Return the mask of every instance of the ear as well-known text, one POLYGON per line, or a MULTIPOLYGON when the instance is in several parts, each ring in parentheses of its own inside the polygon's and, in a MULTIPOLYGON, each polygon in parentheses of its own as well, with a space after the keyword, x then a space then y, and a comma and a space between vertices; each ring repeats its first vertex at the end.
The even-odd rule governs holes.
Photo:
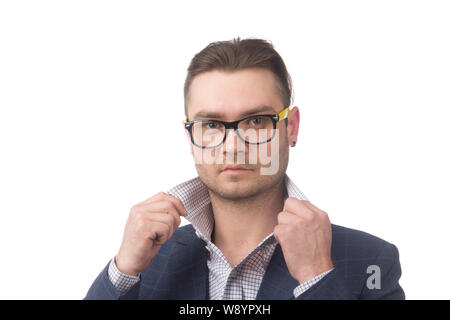
POLYGON ((288 129, 287 127, 288 141, 290 146, 295 146, 296 142, 297 143, 299 127, 300 118, 300 114, 299 110, 296 106, 290 110, 288 118, 288 129))

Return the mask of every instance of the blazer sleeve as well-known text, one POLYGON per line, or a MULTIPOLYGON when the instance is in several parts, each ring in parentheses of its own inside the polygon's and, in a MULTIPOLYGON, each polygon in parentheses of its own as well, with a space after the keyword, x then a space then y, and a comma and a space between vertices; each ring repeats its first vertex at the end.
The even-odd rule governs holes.
POLYGON ((137 300, 139 297, 139 293, 140 285, 141 281, 138 282, 125 293, 126 294, 121 295, 119 291, 115 287, 110 280, 108 274, 109 262, 99 275, 97 277, 89 289, 86 296, 85 295, 84 300, 137 300))
POLYGON ((377 257, 372 260, 367 266, 355 268, 355 270, 364 270, 371 264, 379 267, 380 275, 380 284, 379 288, 369 288, 367 281, 371 275, 364 273, 363 276, 354 274, 348 274, 344 273, 345 268, 351 270, 350 262, 347 262, 347 268, 341 265, 334 269, 306 292, 296 298, 296 300, 354 300, 358 299, 365 300, 401 300, 405 299, 405 294, 399 283, 401 273, 401 269, 398 250, 394 244, 386 243, 377 257), (345 280, 348 277, 354 277, 360 276, 363 281, 357 288, 351 287, 350 282, 345 280))

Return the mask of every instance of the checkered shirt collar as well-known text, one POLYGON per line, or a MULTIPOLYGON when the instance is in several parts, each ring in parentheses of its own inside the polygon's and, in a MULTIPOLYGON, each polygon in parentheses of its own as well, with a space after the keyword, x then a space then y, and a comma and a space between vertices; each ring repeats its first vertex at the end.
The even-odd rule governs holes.
MULTIPOLYGON (((211 202, 208 189, 198 176, 197 177, 179 184, 167 191, 168 194, 172 195, 181 200, 188 214, 186 218, 193 226, 198 236, 209 241, 211 240, 211 235, 214 224, 214 218, 212 212, 211 202)), ((297 187, 289 177, 285 173, 285 184, 288 196, 289 197, 294 197, 303 200, 308 200, 301 190, 297 187)))
MULTIPOLYGON (((188 213, 186 219, 191 223, 199 237, 205 239, 209 242, 211 241, 211 236, 214 224, 214 218, 212 212, 211 202, 208 189, 198 176, 197 177, 181 183, 170 189, 167 193, 172 195, 179 199, 180 199, 188 213)), ((302 192, 285 173, 285 184, 288 197, 294 197, 303 200, 308 200, 302 192)))

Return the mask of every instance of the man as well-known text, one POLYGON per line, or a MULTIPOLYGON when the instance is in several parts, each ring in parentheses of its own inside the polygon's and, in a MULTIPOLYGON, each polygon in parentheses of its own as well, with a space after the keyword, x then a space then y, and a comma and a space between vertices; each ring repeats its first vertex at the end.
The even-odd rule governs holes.
POLYGON ((298 107, 289 108, 292 89, 291 80, 282 59, 269 42, 258 39, 238 39, 211 43, 194 57, 189 67, 184 90, 186 119, 184 125, 199 176, 175 187, 167 192, 161 192, 132 207, 125 229, 122 244, 117 254, 107 265, 94 282, 86 295, 85 299, 404 299, 404 293, 398 282, 401 274, 398 251, 394 245, 369 234, 331 224, 327 213, 311 204, 286 174, 290 148, 296 145, 300 117, 298 107), (178 228, 181 216, 185 217, 191 224, 178 228))

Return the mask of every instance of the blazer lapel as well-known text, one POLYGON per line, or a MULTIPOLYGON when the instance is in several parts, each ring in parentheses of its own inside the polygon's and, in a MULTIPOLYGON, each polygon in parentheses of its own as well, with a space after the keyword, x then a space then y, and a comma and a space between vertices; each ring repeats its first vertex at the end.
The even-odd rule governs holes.
POLYGON ((176 269, 174 277, 176 277, 178 286, 178 293, 179 299, 196 300, 206 300, 208 297, 208 280, 207 257, 207 251, 205 247, 205 242, 201 239, 193 232, 185 232, 183 236, 176 240, 177 244, 176 245, 177 247, 173 254, 177 262, 175 265, 176 269))
POLYGON ((293 291, 299 284, 290 274, 284 259, 284 258, 279 242, 276 246, 275 250, 269 263, 255 300, 286 300, 294 298, 293 291))

